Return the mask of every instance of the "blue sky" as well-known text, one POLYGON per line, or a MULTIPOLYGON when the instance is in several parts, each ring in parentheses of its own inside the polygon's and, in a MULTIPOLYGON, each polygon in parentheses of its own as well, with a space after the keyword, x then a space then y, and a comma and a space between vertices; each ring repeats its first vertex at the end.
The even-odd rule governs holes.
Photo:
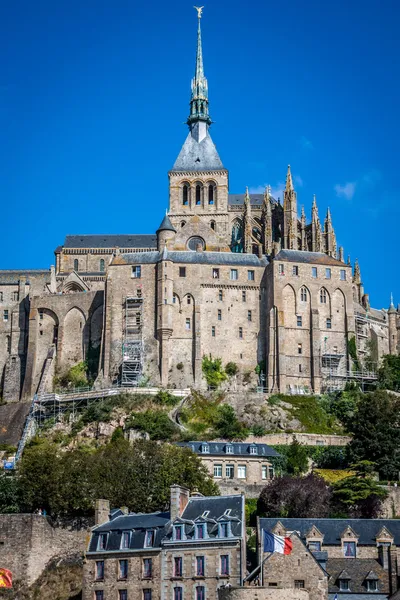
MULTIPOLYGON (((0 192, 2 211, 0 244, 1 268, 46 268, 54 262, 53 251, 69 233, 142 233, 155 231, 168 204, 168 173, 185 138, 191 78, 194 70, 196 35, 196 14, 189 1, 139 3, 132 0, 18 0, 0 3, 0 192)), ((391 290, 400 303, 399 250, 399 97, 400 91, 398 29, 400 5, 393 0, 341 0, 325 3, 318 0, 289 0, 283 2, 216 0, 206 5, 202 22, 205 71, 209 82, 210 112, 214 122, 211 132, 225 166, 230 170, 230 192, 261 189, 268 183, 279 191, 289 162, 295 177, 299 201, 310 218, 312 196, 315 192, 322 218, 330 205, 338 240, 352 259, 359 258, 364 285, 375 307, 387 307, 391 290)))

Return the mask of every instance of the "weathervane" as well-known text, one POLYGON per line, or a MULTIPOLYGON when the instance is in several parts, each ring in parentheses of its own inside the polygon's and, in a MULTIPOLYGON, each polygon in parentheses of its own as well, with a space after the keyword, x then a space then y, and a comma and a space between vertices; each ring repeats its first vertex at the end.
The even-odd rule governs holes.
POLYGON ((204 6, 199 7, 195 6, 194 7, 197 11, 198 15, 198 19, 201 19, 202 15, 202 13, 204 6))

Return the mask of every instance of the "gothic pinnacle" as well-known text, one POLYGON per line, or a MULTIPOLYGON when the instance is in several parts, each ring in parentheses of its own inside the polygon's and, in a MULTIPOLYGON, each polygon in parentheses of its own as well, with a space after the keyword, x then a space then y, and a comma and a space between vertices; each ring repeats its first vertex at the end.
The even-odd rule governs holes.
POLYGON ((200 20, 201 20, 203 7, 193 7, 197 9, 198 19, 197 44, 195 75, 192 81, 192 89, 190 105, 190 114, 186 123, 191 127, 195 122, 202 121, 209 125, 212 123, 208 111, 208 83, 204 73, 202 49, 201 29, 200 20))
POLYGON ((293 191, 294 189, 291 172, 290 165, 289 163, 288 167, 286 179, 286 191, 293 191))

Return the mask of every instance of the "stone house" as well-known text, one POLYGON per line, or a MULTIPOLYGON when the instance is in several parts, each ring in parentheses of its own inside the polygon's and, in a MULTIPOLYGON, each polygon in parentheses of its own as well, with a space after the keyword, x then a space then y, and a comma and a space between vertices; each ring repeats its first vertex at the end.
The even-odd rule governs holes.
POLYGON ((175 485, 171 487, 170 512, 147 514, 125 514, 122 509, 110 512, 104 506, 97 516, 98 524, 92 531, 86 554, 83 579, 83 600, 107 600, 112 597, 122 600, 216 600, 218 587, 228 583, 237 586, 241 586, 245 575, 246 549, 244 495, 207 497, 197 494, 190 495, 189 490, 175 485))
POLYGON ((399 592, 398 566, 399 556, 398 546, 400 541, 400 521, 393 519, 293 519, 259 518, 257 526, 259 569, 261 584, 265 587, 290 588, 301 588, 307 590, 311 598, 327 598, 331 600, 367 600, 373 597, 382 600, 396 597, 399 592), (262 538, 263 530, 279 535, 290 536, 294 546, 293 552, 288 556, 277 554, 264 553, 262 538), (319 576, 316 565, 320 568, 319 576))
POLYGON ((243 376, 259 365, 261 385, 269 391, 288 393, 342 388, 347 379, 373 380, 373 372, 354 373, 348 342, 354 338, 361 358, 377 363, 385 353, 398 354, 400 346, 400 310, 391 301, 389 310, 374 310, 363 287, 359 263, 345 262, 343 248, 338 248, 330 210, 322 223, 314 196, 309 223, 302 208, 300 218, 292 174, 288 167, 283 198, 273 198, 268 187, 263 194, 232 194, 229 190, 229 175, 211 138, 207 80, 204 71, 199 19, 195 76, 192 82, 188 135, 169 174, 169 208, 156 233, 109 235, 68 235, 55 252, 55 267, 41 271, 0 271, 0 392, 7 401, 28 400, 36 393, 53 391, 53 374, 64 372, 78 362, 91 358, 97 365, 98 386, 134 386, 145 379, 156 385, 176 387, 205 386, 201 365, 203 355, 220 356, 223 365, 233 360, 243 376))
POLYGON ((265 444, 229 442, 224 441, 218 442, 193 441, 180 443, 176 445, 189 448, 200 457, 203 463, 207 468, 211 476, 218 485, 222 494, 237 493, 245 492, 246 497, 258 498, 261 491, 275 476, 273 460, 280 455, 272 448, 265 444))

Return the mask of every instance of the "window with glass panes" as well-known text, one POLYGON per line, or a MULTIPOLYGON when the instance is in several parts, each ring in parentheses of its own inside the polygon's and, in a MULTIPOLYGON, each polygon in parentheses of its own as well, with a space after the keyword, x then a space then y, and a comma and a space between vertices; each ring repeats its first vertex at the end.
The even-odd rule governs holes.
POLYGON ((143 561, 143 577, 147 578, 151 578, 152 576, 152 559, 150 558, 145 558, 143 561))
POLYGON ((196 559, 196 575, 199 576, 204 576, 205 574, 205 568, 204 570, 205 564, 205 557, 203 556, 197 556, 196 559))
POLYGON ((96 580, 100 580, 104 579, 104 561, 96 561, 96 580))
POLYGON ((174 576, 179 577, 183 576, 182 575, 182 557, 174 557, 174 576))
POLYGON ((221 575, 229 575, 229 555, 221 555, 220 559, 220 563, 221 575))
POLYGON ((222 464, 214 464, 214 477, 218 477, 218 478, 222 477, 222 464))
POLYGON ((128 575, 128 560, 126 559, 122 559, 120 560, 119 561, 119 571, 118 573, 119 579, 127 579, 128 575))

